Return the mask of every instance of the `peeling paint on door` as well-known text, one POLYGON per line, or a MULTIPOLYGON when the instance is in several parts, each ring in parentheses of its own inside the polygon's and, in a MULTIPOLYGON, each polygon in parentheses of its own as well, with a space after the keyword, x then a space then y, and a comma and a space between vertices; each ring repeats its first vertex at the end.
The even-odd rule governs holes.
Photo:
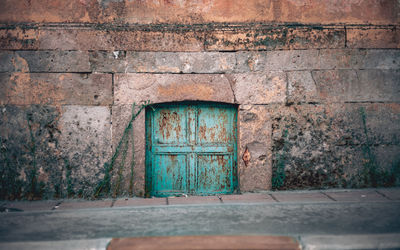
POLYGON ((205 102, 181 102, 175 103, 156 104, 146 109, 146 190, 147 196, 168 196, 184 194, 199 195, 225 194, 234 192, 238 187, 237 172, 237 106, 228 104, 205 102))

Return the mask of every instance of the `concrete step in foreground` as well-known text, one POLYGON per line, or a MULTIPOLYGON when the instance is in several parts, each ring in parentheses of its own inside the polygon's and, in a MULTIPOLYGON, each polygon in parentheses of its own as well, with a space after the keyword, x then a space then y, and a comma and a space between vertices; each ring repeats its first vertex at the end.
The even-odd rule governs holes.
POLYGON ((207 250, 212 249, 216 250, 221 249, 275 249, 300 250, 301 249, 299 243, 293 238, 285 236, 173 236, 169 237, 151 237, 129 238, 122 238, 112 239, 106 250, 120 250, 147 249, 145 250, 154 249, 164 250, 162 249, 188 250, 201 249, 207 250))
POLYGON ((0 249, 33 250, 115 250, 124 250, 139 249, 144 250, 155 249, 159 250, 172 249, 192 249, 263 249, 297 249, 310 250, 334 250, 355 249, 359 250, 386 249, 400 249, 400 234, 374 234, 370 235, 323 235, 295 236, 291 237, 285 236, 182 236, 160 237, 148 237, 116 238, 112 239, 108 238, 77 240, 51 241, 2 242, 0 242, 0 249))

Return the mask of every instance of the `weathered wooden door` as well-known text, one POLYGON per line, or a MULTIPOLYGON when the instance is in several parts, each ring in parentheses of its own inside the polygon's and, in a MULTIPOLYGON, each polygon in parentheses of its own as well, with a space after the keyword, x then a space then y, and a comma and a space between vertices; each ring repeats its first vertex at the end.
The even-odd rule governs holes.
POLYGON ((233 105, 217 103, 199 102, 184 102, 180 103, 156 104, 146 109, 146 192, 148 196, 167 196, 183 194, 202 195, 209 195, 223 193, 231 193, 237 188, 237 108, 233 105))

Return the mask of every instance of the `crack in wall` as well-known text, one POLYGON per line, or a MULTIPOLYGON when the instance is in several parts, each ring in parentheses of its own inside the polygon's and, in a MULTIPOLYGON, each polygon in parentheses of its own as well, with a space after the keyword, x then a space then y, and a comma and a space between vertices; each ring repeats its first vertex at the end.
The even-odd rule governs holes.
POLYGON ((234 89, 234 84, 235 84, 234 80, 230 78, 230 75, 226 74, 224 74, 224 77, 228 80, 232 93, 234 101, 234 103, 238 103, 238 101, 237 101, 234 89))
POLYGON ((287 72, 283 72, 285 73, 286 88, 285 95, 286 93, 285 104, 287 105, 291 104, 289 102, 289 83, 288 74, 287 72))

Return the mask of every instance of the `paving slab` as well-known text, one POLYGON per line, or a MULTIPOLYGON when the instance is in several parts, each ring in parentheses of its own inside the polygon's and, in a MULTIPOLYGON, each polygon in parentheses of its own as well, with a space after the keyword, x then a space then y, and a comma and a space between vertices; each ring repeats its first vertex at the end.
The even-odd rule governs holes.
POLYGON ((90 201, 82 201, 73 200, 69 201, 66 201, 62 202, 59 206, 56 207, 56 210, 60 210, 77 209, 99 208, 107 208, 111 207, 112 203, 112 200, 108 200, 90 201))
POLYGON ((244 194, 222 195, 221 196, 223 203, 249 203, 268 202, 276 202, 271 196, 267 194, 255 193, 246 193, 244 194))
POLYGON ((398 188, 394 189, 379 189, 378 192, 382 194, 386 197, 391 200, 400 200, 400 189, 398 188))
POLYGON ((186 204, 211 204, 215 203, 216 204, 220 204, 221 202, 218 196, 189 196, 187 197, 168 197, 168 203, 169 205, 186 204))
POLYGON ((293 238, 285 236, 174 236, 170 237, 149 237, 127 238, 117 238, 112 240, 106 250, 116 250, 151 249, 174 249, 178 250, 185 249, 189 250, 198 249, 257 249, 288 249, 299 250, 300 247, 297 241, 293 238))
POLYGON ((10 242, 0 242, 0 249, 28 250, 56 250, 54 249, 61 250, 104 250, 107 246, 111 240, 111 238, 101 238, 99 239, 70 240, 50 241, 32 241, 10 242))
POLYGON ((400 234, 379 234, 353 235, 317 235, 301 236, 301 242, 304 250, 321 250, 348 249, 400 249, 400 234))
POLYGON ((137 206, 144 206, 163 205, 167 205, 166 198, 131 198, 127 199, 119 199, 115 202, 113 207, 118 207, 137 206))
POLYGON ((14 201, 12 202, 6 202, 1 205, 2 209, 2 211, 7 212, 16 212, 21 211, 19 212, 26 211, 35 211, 52 210, 56 205, 60 203, 60 201, 14 201))
POLYGON ((281 192, 275 192, 270 194, 278 201, 281 202, 332 202, 334 201, 327 196, 322 193, 318 192, 303 193, 281 192))
POLYGON ((352 191, 348 190, 350 191, 329 191, 323 192, 327 195, 332 198, 336 201, 343 202, 358 202, 369 201, 367 202, 376 201, 388 201, 388 199, 374 190, 356 190, 352 191))

